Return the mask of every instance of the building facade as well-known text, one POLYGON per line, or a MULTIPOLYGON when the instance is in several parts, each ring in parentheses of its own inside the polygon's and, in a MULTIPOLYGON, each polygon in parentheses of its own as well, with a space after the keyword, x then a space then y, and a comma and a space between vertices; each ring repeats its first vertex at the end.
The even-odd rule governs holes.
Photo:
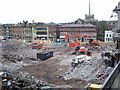
POLYGON ((4 38, 5 39, 12 39, 13 35, 12 31, 13 27, 13 25, 9 24, 3 24, 2 27, 2 35, 4 38))
POLYGON ((103 41, 108 42, 113 42, 113 31, 105 31, 105 40, 103 41))
POLYGON ((49 34, 49 38, 51 41, 55 41, 54 40, 59 38, 60 34, 59 29, 60 29, 60 25, 53 23, 49 23, 48 25, 47 23, 49 34))
MULTIPOLYGON (((81 35, 81 36, 85 35, 89 37, 94 40, 96 40, 96 26, 95 26, 91 24, 66 24, 61 26, 60 27, 60 37, 61 39, 65 39, 65 34, 68 33, 69 35, 74 37, 76 35, 81 35)), ((89 40, 85 37, 79 37, 83 39, 82 40, 83 42, 87 42, 89 40)))
POLYGON ((28 26, 20 25, 14 25, 12 31, 13 35, 13 39, 18 39, 27 41, 31 41, 32 39, 32 26, 26 25, 28 26))
POLYGON ((48 40, 49 38, 49 34, 48 27, 44 26, 36 26, 35 28, 34 26, 33 33, 33 40, 48 40))
POLYGON ((112 21, 106 21, 108 31, 109 30, 111 30, 116 27, 116 26, 118 22, 119 21, 114 21, 116 20, 112 21))

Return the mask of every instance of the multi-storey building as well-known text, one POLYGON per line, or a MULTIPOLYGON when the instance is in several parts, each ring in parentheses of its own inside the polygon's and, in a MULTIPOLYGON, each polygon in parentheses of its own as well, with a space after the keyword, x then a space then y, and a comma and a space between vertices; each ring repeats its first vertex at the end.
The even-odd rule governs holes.
POLYGON ((35 26, 33 30, 33 40, 48 40, 49 39, 49 35, 48 28, 47 26, 35 26))
POLYGON ((11 39, 13 37, 12 28, 13 30, 13 25, 11 24, 3 24, 2 27, 2 34, 5 39, 11 39))
MULTIPOLYGON (((79 34, 82 35, 86 35, 90 37, 91 39, 96 40, 96 26, 95 26, 91 24, 67 24, 60 26, 60 38, 63 38, 64 40, 66 32, 71 36, 74 36, 79 34)), ((88 41, 87 38, 83 37, 82 36, 82 41, 88 41)))
POLYGON ((53 41, 58 38, 59 38, 59 25, 54 23, 51 23, 47 24, 47 25, 49 33, 49 38, 52 42, 53 41))
POLYGON ((103 41, 108 42, 113 42, 113 31, 105 31, 105 40, 103 41))
POLYGON ((109 30, 113 30, 111 29, 115 28, 116 24, 117 26, 118 21, 114 21, 116 20, 112 21, 114 20, 110 21, 106 21, 108 31, 109 30))
POLYGON ((32 41, 32 26, 26 25, 26 26, 18 24, 19 25, 14 25, 12 30, 13 34, 13 38, 15 39, 19 39, 28 41, 32 41))

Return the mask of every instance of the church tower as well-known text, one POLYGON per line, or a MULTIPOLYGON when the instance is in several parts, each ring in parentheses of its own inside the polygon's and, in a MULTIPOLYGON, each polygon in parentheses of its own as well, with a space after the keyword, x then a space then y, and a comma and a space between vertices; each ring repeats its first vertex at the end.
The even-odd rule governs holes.
POLYGON ((89 21, 93 21, 94 19, 94 14, 91 15, 91 8, 90 3, 91 5, 90 0, 89 1, 89 15, 85 15, 85 19, 89 21))

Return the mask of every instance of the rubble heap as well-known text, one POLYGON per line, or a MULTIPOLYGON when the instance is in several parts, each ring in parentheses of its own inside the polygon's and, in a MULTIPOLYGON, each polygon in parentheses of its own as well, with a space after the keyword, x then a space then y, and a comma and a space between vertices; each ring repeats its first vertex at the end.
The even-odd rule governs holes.
POLYGON ((7 90, 5 89, 9 90, 12 89, 10 90, 17 89, 23 89, 21 90, 31 89, 31 90, 33 89, 38 90, 36 89, 40 89, 44 87, 49 87, 49 88, 53 86, 50 86, 46 83, 48 82, 44 82, 35 78, 35 77, 28 74, 29 73, 24 73, 14 72, 4 71, 4 73, 0 76, 2 80, 2 90, 7 90))

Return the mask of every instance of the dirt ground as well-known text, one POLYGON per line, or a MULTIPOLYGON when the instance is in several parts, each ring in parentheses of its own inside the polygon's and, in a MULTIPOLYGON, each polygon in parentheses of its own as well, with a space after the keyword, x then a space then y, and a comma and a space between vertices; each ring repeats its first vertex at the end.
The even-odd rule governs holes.
MULTIPOLYGON (((81 79, 77 78, 79 79, 72 78, 68 80, 64 80, 63 75, 65 75, 71 73, 70 69, 72 68, 71 65, 72 59, 76 56, 74 55, 69 54, 73 51, 73 48, 61 46, 57 46, 53 48, 55 49, 54 53, 54 56, 51 58, 41 62, 42 63, 40 63, 36 65, 30 65, 25 67, 20 71, 25 72, 26 72, 44 81, 45 81, 54 86, 60 87, 65 88, 63 87, 80 88, 85 87, 88 83, 88 81, 86 80, 81 79)), ((95 53, 94 55, 98 58, 100 58, 100 54, 95 53)), ((87 71, 86 68, 85 70, 87 71)), ((80 76, 81 78, 81 75, 80 76)))
MULTIPOLYGON (((71 68, 71 61, 74 56, 75 55, 70 55, 70 53, 72 50, 72 48, 68 48, 63 46, 57 46, 53 48, 57 49, 59 50, 55 50, 54 53, 54 57, 51 58, 44 61, 43 61, 37 65, 31 65, 27 66, 22 69, 22 72, 26 72, 44 81, 45 81, 54 86, 69 87, 77 87, 76 83, 75 85, 76 80, 72 79, 74 80, 69 80, 67 81, 63 80, 63 78, 59 75, 63 74, 71 68)), ((79 81, 77 82, 80 87, 81 83, 81 82, 79 81)))

